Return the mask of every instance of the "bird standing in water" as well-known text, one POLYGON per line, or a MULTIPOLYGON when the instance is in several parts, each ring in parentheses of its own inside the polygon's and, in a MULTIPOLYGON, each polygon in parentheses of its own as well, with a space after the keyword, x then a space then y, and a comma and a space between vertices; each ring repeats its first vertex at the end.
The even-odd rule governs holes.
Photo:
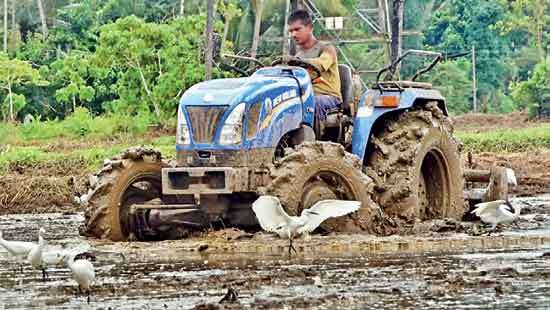
POLYGON ((32 242, 18 241, 10 241, 3 239, 2 231, 0 231, 0 245, 12 256, 14 260, 18 262, 20 266, 21 272, 23 272, 23 268, 22 261, 26 259, 30 251, 36 247, 37 247, 37 244, 32 242))
POLYGON ((44 248, 46 244, 44 237, 46 232, 44 228, 40 228, 39 233, 39 238, 38 245, 33 248, 28 254, 27 259, 28 263, 35 269, 39 269, 42 270, 42 277, 44 281, 47 278, 46 265, 42 258, 44 248))
POLYGON ((87 303, 90 303, 91 284, 95 281, 95 272, 94 267, 91 262, 85 259, 74 259, 79 254, 75 252, 70 254, 64 255, 62 259, 64 263, 71 271, 73 279, 77 282, 78 286, 78 291, 81 295, 85 289, 87 296, 87 303))

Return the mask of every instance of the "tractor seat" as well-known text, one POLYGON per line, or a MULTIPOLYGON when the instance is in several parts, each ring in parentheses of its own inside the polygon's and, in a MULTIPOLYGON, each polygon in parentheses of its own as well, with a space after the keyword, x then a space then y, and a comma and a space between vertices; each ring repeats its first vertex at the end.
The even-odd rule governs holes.
POLYGON ((341 85, 342 107, 341 105, 342 110, 345 115, 351 116, 351 106, 353 102, 352 76, 351 68, 345 64, 339 64, 338 67, 341 85))
POLYGON ((328 111, 325 126, 329 128, 335 127, 339 127, 342 121, 340 118, 343 116, 345 122, 348 122, 351 117, 351 106, 353 102, 352 76, 350 66, 343 64, 339 64, 338 67, 340 77, 342 102, 341 106, 328 111))

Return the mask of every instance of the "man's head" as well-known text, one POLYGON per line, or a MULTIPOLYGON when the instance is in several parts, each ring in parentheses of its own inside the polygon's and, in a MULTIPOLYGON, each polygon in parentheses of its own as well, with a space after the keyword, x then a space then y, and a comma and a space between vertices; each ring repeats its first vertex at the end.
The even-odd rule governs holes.
POLYGON ((310 14, 305 10, 296 10, 289 16, 288 23, 288 29, 292 38, 294 39, 297 44, 301 46, 312 40, 313 24, 310 14))

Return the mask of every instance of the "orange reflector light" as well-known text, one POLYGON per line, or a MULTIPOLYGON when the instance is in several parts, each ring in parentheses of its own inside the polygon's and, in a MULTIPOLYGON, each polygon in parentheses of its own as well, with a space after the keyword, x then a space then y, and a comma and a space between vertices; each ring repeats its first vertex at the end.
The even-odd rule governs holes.
POLYGON ((377 101, 377 106, 380 107, 392 108, 400 106, 399 105, 399 97, 397 96, 381 96, 377 101))

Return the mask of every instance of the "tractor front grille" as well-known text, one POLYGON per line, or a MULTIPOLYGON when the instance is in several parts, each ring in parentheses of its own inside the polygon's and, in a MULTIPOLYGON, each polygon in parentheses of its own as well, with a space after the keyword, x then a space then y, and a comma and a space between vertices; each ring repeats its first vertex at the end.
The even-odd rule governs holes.
POLYGON ((227 110, 228 106, 187 106, 186 108, 190 119, 191 125, 192 135, 194 143, 212 143, 215 135, 217 126, 225 111, 227 110))

